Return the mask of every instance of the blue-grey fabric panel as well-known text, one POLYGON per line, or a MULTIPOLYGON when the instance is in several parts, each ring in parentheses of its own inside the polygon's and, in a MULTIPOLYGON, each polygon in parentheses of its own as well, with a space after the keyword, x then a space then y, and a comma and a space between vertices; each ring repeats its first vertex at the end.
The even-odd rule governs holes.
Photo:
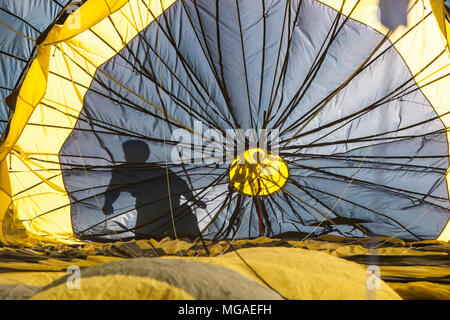
POLYGON ((48 27, 56 18, 63 8, 70 0, 6 0, 0 1, 0 19, 3 23, 0 26, 0 101, 0 136, 1 136, 7 124, 10 112, 9 108, 3 100, 11 93, 28 61, 35 54, 34 49, 36 43, 32 39, 36 40, 48 27), (31 39, 25 38, 23 35, 31 39), (4 25, 5 23, 9 28, 4 25))
POLYGON ((75 128, 60 152, 65 184, 71 198, 72 220, 75 232, 82 238, 113 240, 121 237, 170 235, 174 226, 183 235, 193 237, 202 229, 206 238, 258 237, 260 218, 264 234, 270 236, 293 233, 314 235, 327 234, 361 237, 375 235, 394 236, 407 240, 436 239, 449 217, 449 203, 445 176, 448 165, 448 146, 445 128, 432 107, 418 88, 401 56, 384 36, 365 25, 338 15, 336 11, 316 1, 185 1, 177 2, 114 57, 100 68, 85 98, 84 107, 75 128), (225 142, 225 129, 280 129, 281 155, 288 165, 290 177, 282 191, 261 198, 259 207, 254 198, 240 195, 228 182, 228 164, 175 164, 171 156, 177 141, 172 135, 182 128, 196 129, 195 121, 203 121, 202 131, 216 128, 225 142), (149 150, 149 156, 130 162, 130 152, 124 147, 127 141, 140 141, 142 150, 149 150), (180 221, 171 221, 179 206, 188 213, 180 214, 180 221), (151 227, 140 228, 139 224, 151 225, 156 216, 162 218, 151 227), (159 171, 159 182, 148 182, 159 171), (200 230, 191 227, 196 220, 200 230), (161 197, 166 199, 154 206, 161 197))

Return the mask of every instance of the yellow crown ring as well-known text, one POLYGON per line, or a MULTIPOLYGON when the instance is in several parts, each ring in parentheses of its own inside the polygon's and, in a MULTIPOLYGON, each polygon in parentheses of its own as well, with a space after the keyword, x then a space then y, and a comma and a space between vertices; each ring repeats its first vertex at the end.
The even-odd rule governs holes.
POLYGON ((284 186, 288 177, 288 167, 280 156, 271 154, 260 148, 255 148, 253 149, 249 149, 235 159, 231 165, 229 174, 230 180, 234 187, 242 193, 253 196, 259 196, 268 195, 278 191, 284 186))

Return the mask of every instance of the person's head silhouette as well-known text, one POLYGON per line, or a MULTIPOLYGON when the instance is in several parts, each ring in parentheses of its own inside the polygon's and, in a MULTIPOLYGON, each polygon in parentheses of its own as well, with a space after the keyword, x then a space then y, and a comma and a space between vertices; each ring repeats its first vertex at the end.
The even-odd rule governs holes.
POLYGON ((122 144, 123 152, 124 150, 125 158, 126 162, 131 163, 144 163, 148 160, 150 153, 149 147, 146 143, 139 140, 128 140, 122 144))

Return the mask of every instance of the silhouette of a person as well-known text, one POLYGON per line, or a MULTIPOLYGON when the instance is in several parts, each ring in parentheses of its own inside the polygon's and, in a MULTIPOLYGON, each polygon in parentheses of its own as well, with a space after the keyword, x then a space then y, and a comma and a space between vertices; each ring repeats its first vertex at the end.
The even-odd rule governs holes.
POLYGON ((113 203, 117 201, 121 192, 129 192, 136 200, 135 206, 137 214, 135 226, 129 226, 130 229, 134 229, 137 238, 154 238, 159 239, 166 236, 174 237, 174 226, 178 237, 196 238, 199 233, 196 217, 187 203, 179 205, 182 194, 186 200, 206 209, 206 204, 196 198, 184 180, 179 177, 172 171, 159 166, 150 165, 146 163, 150 155, 150 151, 146 143, 138 140, 129 140, 122 144, 126 162, 113 169, 110 183, 105 193, 105 200, 103 212, 106 216, 114 213, 113 203))

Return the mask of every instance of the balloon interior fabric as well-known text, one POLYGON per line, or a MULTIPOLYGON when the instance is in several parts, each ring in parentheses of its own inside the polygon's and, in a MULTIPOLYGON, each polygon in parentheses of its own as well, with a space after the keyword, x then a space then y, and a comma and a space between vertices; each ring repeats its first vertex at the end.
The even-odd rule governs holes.
POLYGON ((36 48, 37 53, 21 84, 9 131, 0 148, 1 173, 0 238, 4 243, 71 242, 82 240, 107 241, 135 238, 175 238, 232 239, 296 235, 304 239, 327 234, 356 238, 386 236, 411 241, 450 238, 449 220, 450 210, 447 171, 449 164, 448 128, 450 121, 450 58, 447 34, 449 30, 443 1, 418 0, 409 2, 407 24, 390 31, 377 20, 377 1, 337 0, 250 0, 224 1, 190 0, 88 0, 61 24, 55 24, 36 48))
POLYGON ((375 299, 448 300, 450 296, 449 276, 450 272, 449 243, 441 241, 404 242, 398 239, 385 239, 375 251, 373 242, 366 239, 341 238, 334 236, 322 235, 319 239, 300 241, 262 237, 255 239, 207 241, 202 244, 180 239, 174 240, 167 238, 160 241, 150 239, 110 242, 106 243, 90 242, 77 245, 40 246, 27 247, 19 246, 0 246, 0 299, 75 299, 79 300, 168 299, 259 299, 282 298, 292 300, 348 300, 375 299), (81 282, 75 280, 76 269, 79 271, 81 282))
POLYGON ((10 108, 14 108, 14 101, 8 106, 7 101, 7 97, 15 94, 14 90, 31 58, 35 57, 35 43, 45 36, 45 31, 55 23, 61 16, 70 0, 54 0, 50 1, 42 0, 38 1, 2 1, 0 4, 0 32, 2 39, 0 46, 0 84, 0 126, 0 138, 6 129, 10 114, 10 108))

